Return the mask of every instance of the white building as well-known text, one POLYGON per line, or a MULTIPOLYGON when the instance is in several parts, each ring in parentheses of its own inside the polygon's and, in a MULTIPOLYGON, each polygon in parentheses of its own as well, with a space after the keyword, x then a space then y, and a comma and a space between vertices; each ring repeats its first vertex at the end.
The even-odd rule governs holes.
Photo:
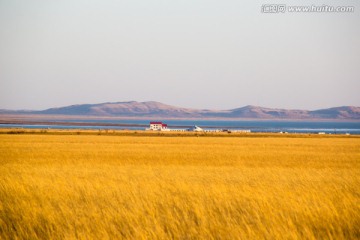
POLYGON ((165 124, 161 122, 150 122, 150 124, 149 128, 145 129, 147 130, 158 131, 168 131, 167 124, 165 124))

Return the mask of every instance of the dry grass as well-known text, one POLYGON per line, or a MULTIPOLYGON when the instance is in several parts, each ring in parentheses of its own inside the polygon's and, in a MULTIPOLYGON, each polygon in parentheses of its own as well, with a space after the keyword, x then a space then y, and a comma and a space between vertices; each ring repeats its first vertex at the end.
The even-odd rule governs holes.
POLYGON ((116 238, 133 239, 360 239, 360 138, 298 138, 254 137, 250 138, 198 137, 173 138, 138 136, 32 135, 1 135, 0 136, 0 239, 112 239, 116 238))

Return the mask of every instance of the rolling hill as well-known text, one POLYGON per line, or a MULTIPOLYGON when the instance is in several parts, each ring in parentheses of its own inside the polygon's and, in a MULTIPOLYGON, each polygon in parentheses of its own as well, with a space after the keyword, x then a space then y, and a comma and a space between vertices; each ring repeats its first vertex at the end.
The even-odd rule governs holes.
POLYGON ((360 107, 346 106, 315 110, 313 111, 303 110, 274 109, 248 105, 248 106, 226 110, 218 110, 196 109, 177 107, 153 101, 143 102, 129 101, 131 102, 122 102, 91 104, 86 104, 74 105, 56 108, 52 108, 40 111, 28 111, 0 110, 0 114, 34 114, 57 115, 66 115, 70 116, 75 115, 105 117, 143 117, 174 118, 200 118, 204 119, 209 118, 244 119, 289 119, 311 120, 322 119, 345 120, 360 120, 360 107))

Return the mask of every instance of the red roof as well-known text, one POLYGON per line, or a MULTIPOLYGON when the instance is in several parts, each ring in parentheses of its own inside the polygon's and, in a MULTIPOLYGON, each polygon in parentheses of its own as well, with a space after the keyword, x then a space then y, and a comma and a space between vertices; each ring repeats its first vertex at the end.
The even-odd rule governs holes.
POLYGON ((167 127, 167 124, 162 124, 162 127, 167 127))
POLYGON ((162 124, 162 122, 150 122, 150 124, 162 124))

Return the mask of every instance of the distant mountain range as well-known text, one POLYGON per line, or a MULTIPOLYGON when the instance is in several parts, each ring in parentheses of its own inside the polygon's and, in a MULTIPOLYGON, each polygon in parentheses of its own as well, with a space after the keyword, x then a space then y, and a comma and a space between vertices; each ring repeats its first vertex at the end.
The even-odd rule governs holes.
POLYGON ((55 115, 63 115, 72 116, 77 115, 86 116, 109 117, 121 117, 174 118, 201 118, 244 119, 262 119, 315 120, 327 119, 332 120, 360 120, 360 107, 347 106, 316 110, 312 111, 306 110, 298 110, 276 109, 253 106, 248 106, 227 110, 218 110, 196 109, 176 107, 153 101, 143 102, 129 101, 131 102, 100 103, 102 104, 84 104, 55 108, 39 111, 26 111, 0 110, 0 114, 21 114, 32 115, 36 114, 55 115))

